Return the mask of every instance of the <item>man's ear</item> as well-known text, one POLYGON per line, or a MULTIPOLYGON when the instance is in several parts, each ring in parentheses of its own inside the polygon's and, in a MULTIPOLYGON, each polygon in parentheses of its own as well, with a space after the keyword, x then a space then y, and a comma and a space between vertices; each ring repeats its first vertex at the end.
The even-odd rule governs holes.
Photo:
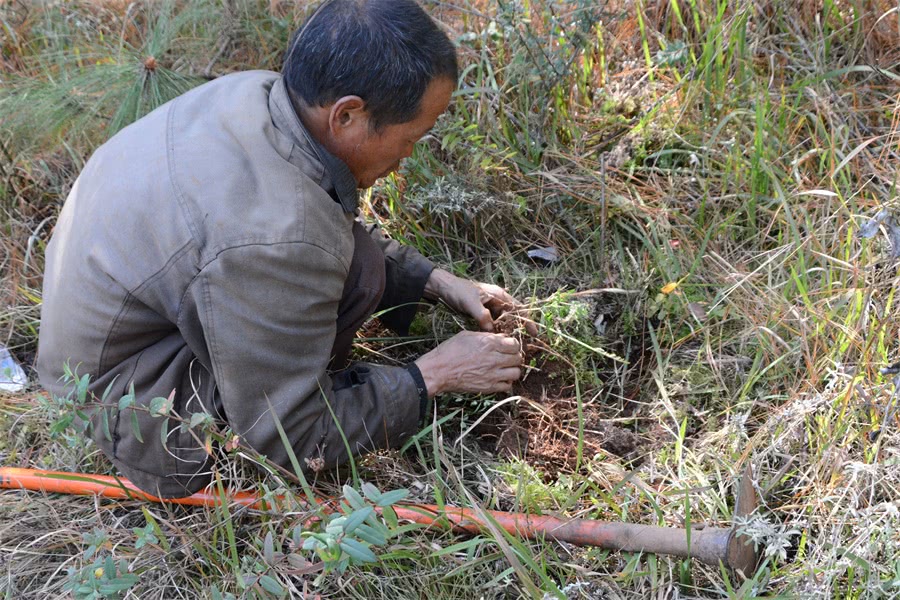
POLYGON ((335 138, 354 137, 367 130, 369 125, 369 116, 367 112, 365 102, 358 96, 353 95, 340 98, 332 105, 329 114, 329 130, 335 138))

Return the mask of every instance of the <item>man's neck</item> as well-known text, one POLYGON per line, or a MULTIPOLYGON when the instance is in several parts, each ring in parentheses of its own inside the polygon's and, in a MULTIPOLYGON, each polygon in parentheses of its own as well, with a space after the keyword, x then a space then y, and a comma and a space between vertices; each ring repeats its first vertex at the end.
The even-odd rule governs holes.
POLYGON ((288 87, 286 86, 292 106, 303 126, 319 145, 320 145, 333 155, 337 156, 334 145, 331 141, 328 124, 329 111, 325 108, 321 107, 312 107, 308 105, 288 87))
POLYGON ((299 121, 308 134, 316 152, 330 176, 332 186, 327 191, 340 202, 346 211, 354 212, 358 205, 357 182, 347 166, 336 154, 333 148, 333 144, 329 145, 331 139, 328 128, 328 120, 329 110, 322 108, 308 106, 285 85, 286 91, 292 107, 299 121))

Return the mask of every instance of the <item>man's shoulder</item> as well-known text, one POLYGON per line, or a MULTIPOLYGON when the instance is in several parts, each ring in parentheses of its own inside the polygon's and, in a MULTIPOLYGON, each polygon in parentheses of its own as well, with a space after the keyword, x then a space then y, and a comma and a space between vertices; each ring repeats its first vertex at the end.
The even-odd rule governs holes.
POLYGON ((160 239, 159 230, 186 229, 200 254, 201 263, 226 248, 255 243, 314 242, 343 260, 353 248, 347 244, 349 228, 338 206, 320 186, 323 166, 308 159, 298 165, 295 144, 274 125, 270 100, 272 89, 281 75, 268 71, 246 71, 223 76, 190 91, 120 132, 97 152, 83 184, 102 193, 107 209, 120 205, 123 224, 145 229, 151 220, 154 238, 160 239))
POLYGON ((269 71, 245 71, 223 76, 199 86, 176 98, 170 107, 168 118, 168 132, 184 138, 186 134, 216 136, 223 130, 234 134, 246 129, 249 134, 259 132, 259 127, 271 121, 269 110, 269 93, 280 75, 269 71))
POLYGON ((196 95, 189 92, 173 105, 167 130, 169 171, 173 185, 208 259, 225 248, 255 243, 312 242, 342 259, 351 251, 346 242, 350 232, 340 209, 321 187, 322 165, 307 161, 297 166, 295 145, 290 137, 276 127, 272 114, 271 91, 281 75, 267 71, 249 71, 225 76, 198 88, 196 95))
POLYGON ((97 149, 94 162, 117 171, 127 171, 140 178, 142 165, 154 165, 149 171, 155 178, 160 175, 159 168, 167 155, 170 160, 173 152, 183 152, 183 145, 189 145, 188 152, 208 155, 211 164, 216 163, 213 157, 217 151, 229 151, 230 142, 245 129, 248 136, 258 135, 271 120, 267 99, 272 86, 279 77, 276 72, 256 70, 229 74, 194 88, 163 105, 120 131, 97 149))

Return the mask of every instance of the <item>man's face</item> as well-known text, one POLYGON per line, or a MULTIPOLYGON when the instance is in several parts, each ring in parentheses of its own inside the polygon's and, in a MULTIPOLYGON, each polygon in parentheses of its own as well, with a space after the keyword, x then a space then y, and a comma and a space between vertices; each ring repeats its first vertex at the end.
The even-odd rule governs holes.
POLYGON ((439 78, 429 84, 422 99, 418 116, 410 122, 384 126, 378 132, 373 132, 366 123, 364 129, 358 129, 356 143, 348 146, 342 158, 355 177, 359 188, 369 188, 380 178, 388 175, 398 169, 402 159, 408 157, 412 154, 414 144, 426 134, 434 125, 438 117, 446 110, 456 84, 447 78, 439 78))

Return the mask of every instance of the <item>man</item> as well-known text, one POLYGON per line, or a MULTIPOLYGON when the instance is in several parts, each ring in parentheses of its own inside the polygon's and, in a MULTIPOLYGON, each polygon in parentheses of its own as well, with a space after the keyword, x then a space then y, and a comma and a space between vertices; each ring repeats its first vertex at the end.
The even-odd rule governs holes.
POLYGON ((38 369, 43 386, 57 395, 67 391, 61 378, 65 365, 91 377, 90 392, 112 406, 133 388, 134 405, 91 413, 93 437, 119 470, 141 488, 164 498, 189 495, 210 483, 211 453, 182 421, 202 412, 227 425, 242 442, 287 469, 292 450, 302 465, 332 466, 348 459, 343 433, 353 454, 396 445, 416 431, 427 412, 428 398, 450 391, 499 392, 520 377, 521 349, 514 339, 492 332, 492 319, 515 302, 501 287, 467 282, 432 266, 423 256, 357 223, 357 190, 396 170, 447 107, 458 75, 454 49, 448 39, 412 0, 330 0, 316 12, 290 44, 282 73, 250 72, 225 76, 182 95, 119 133, 96 151, 77 180, 62 211, 47 252, 38 369), (356 329, 376 310, 390 309, 381 320, 405 333, 421 297, 441 301, 476 320, 485 332, 462 332, 405 367, 345 364, 356 329), (172 418, 150 414, 151 399, 170 398, 172 418), (291 447, 283 445, 276 422, 284 429, 291 447))

